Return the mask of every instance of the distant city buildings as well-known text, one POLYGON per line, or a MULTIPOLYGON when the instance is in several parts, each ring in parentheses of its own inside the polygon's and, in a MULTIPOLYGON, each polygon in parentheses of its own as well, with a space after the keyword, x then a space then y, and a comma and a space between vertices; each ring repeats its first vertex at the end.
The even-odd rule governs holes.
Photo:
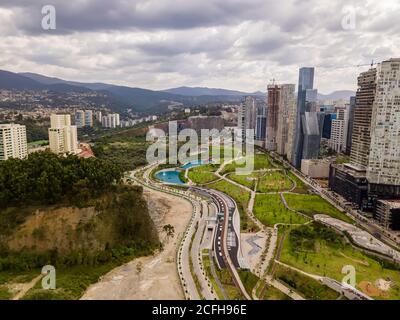
POLYGON ((0 161, 5 160, 12 158, 22 159, 27 156, 27 143, 26 128, 24 125, 14 124, 0 124, 0 161))
POLYGON ((73 153, 77 153, 78 151, 77 130, 77 126, 71 125, 71 116, 66 114, 61 115, 55 114, 51 114, 51 126, 48 131, 49 133, 49 140, 50 150, 54 153, 58 154, 73 153))
POLYGON ((116 113, 112 113, 102 117, 102 127, 109 128, 116 128, 120 126, 120 115, 116 113))
POLYGON ((182 125, 184 126, 181 128, 189 128, 194 130, 200 135, 202 129, 206 129, 211 130, 215 129, 219 131, 223 130, 224 128, 224 119, 218 116, 195 116, 193 117, 189 117, 182 125))

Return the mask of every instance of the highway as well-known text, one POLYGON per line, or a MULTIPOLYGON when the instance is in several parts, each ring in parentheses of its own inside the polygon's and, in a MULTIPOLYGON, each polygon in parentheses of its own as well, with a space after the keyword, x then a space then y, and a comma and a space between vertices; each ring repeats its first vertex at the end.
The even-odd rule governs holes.
POLYGON ((139 184, 155 190, 170 194, 178 197, 183 198, 191 203, 193 208, 193 214, 186 231, 177 249, 177 262, 178 272, 184 294, 187 300, 199 300, 203 298, 207 300, 213 300, 217 299, 216 293, 212 291, 212 287, 210 281, 205 275, 204 268, 200 257, 201 251, 201 245, 202 233, 206 225, 205 218, 201 213, 202 204, 202 200, 189 192, 177 189, 155 182, 150 179, 150 174, 156 165, 149 165, 130 173, 129 177, 139 184), (138 177, 138 174, 143 173, 142 179, 138 177), (193 271, 190 269, 192 264, 193 271))
POLYGON ((203 195, 207 195, 215 204, 222 218, 218 219, 215 227, 213 247, 213 251, 218 265, 221 268, 228 268, 230 272, 235 285, 240 291, 245 299, 251 300, 251 298, 245 289, 237 271, 241 266, 239 261, 241 257, 240 244, 240 219, 238 210, 235 201, 224 193, 215 190, 196 187, 192 187, 191 190, 203 195))

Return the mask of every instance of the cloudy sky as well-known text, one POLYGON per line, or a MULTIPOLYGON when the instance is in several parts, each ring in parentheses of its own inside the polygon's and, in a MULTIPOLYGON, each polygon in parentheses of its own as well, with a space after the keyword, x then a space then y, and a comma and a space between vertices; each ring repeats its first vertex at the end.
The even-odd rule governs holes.
POLYGON ((179 86, 207 86, 249 91, 264 90, 272 78, 283 83, 296 83, 300 66, 316 66, 316 85, 322 94, 344 89, 355 89, 357 74, 369 67, 356 67, 361 64, 368 64, 373 58, 377 61, 400 55, 400 0, 394 0, 167 0, 0 0, 0 69, 18 72, 30 71, 71 80, 86 81, 99 81, 152 89, 162 89, 179 86), (54 5, 56 12, 56 30, 46 30, 42 29, 42 7, 48 4, 54 5))

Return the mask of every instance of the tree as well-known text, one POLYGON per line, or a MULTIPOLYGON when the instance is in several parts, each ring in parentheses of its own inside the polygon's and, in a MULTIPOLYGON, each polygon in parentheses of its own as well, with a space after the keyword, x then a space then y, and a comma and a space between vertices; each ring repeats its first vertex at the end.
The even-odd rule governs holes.
POLYGON ((170 224, 166 225, 164 225, 163 230, 166 234, 167 238, 169 238, 174 236, 175 231, 174 227, 170 224))
POLYGON ((139 278, 140 281, 140 276, 142 272, 143 268, 143 265, 141 261, 139 261, 136 265, 136 273, 139 278))

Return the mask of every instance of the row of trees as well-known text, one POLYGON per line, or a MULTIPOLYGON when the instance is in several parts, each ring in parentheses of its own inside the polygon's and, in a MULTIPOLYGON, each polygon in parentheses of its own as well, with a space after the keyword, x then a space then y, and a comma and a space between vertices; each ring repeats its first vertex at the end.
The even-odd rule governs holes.
POLYGON ((0 163, 0 207, 4 208, 10 206, 26 205, 31 203, 38 204, 53 204, 63 200, 77 198, 82 199, 86 199, 101 193, 114 183, 118 182, 122 179, 123 172, 121 167, 109 161, 93 158, 85 159, 70 155, 66 157, 58 156, 49 152, 42 152, 29 155, 25 160, 11 159, 0 163))

